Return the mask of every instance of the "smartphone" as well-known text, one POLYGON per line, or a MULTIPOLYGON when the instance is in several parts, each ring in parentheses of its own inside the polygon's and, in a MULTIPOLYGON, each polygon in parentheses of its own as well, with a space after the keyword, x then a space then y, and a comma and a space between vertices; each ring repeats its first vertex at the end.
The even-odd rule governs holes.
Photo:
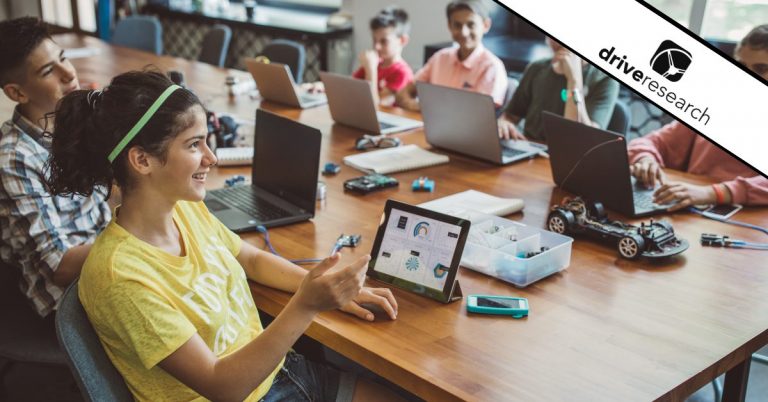
POLYGON ((712 206, 704 210, 705 213, 712 215, 717 219, 723 220, 728 219, 740 210, 742 209, 742 205, 736 204, 728 205, 730 204, 724 204, 722 205, 718 205, 712 206))
POLYGON ((469 312, 485 314, 509 315, 515 318, 521 318, 528 315, 529 311, 528 299, 524 298, 505 296, 469 295, 467 298, 467 309, 469 312))

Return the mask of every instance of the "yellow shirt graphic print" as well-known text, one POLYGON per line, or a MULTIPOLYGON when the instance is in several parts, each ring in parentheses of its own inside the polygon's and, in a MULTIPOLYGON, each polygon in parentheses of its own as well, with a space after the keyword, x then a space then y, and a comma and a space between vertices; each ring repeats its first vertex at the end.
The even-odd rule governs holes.
MULTIPOLYGON (((177 401, 204 400, 200 395, 162 370, 157 364, 177 349, 197 333, 217 356, 221 357, 239 349, 263 331, 243 270, 235 257, 240 251, 241 240, 208 212, 203 203, 178 202, 172 217, 179 230, 186 252, 185 256, 173 256, 133 236, 113 221, 97 239, 84 266, 80 281, 80 299, 109 357, 125 379, 128 386, 138 401, 177 401)), ((269 390, 279 366, 246 400, 257 401, 269 390)))

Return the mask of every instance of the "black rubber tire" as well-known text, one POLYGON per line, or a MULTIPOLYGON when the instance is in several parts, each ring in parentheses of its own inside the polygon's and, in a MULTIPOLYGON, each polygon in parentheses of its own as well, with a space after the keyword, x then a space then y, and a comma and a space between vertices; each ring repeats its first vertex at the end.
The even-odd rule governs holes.
POLYGON ((605 209, 602 203, 598 201, 590 201, 587 205, 587 211, 592 219, 600 221, 606 218, 607 216, 605 209))

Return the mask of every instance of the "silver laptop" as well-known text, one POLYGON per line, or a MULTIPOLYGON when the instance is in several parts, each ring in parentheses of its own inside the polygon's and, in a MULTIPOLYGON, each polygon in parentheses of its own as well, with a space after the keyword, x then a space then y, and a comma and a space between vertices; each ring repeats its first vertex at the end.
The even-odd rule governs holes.
POLYGON ((416 82, 425 128, 426 139, 431 145, 499 164, 506 164, 534 157, 547 151, 547 146, 527 141, 499 140, 494 103, 491 96, 465 90, 430 84, 423 82, 416 82))
POLYGON ((377 111, 369 83, 367 81, 327 72, 320 72, 321 79, 324 84, 332 117, 335 122, 363 130, 369 133, 380 134, 389 134, 419 128, 424 125, 421 121, 410 119, 395 115, 377 111))
POLYGON ((649 189, 641 185, 631 176, 627 152, 626 140, 622 135, 576 122, 548 112, 542 112, 543 129, 549 145, 550 163, 554 182, 560 187, 575 194, 600 202, 609 208, 628 216, 640 217, 665 212, 672 204, 659 205, 653 202, 654 189, 649 189))
POLYGON ((324 93, 310 93, 299 89, 294 80, 289 67, 287 65, 273 62, 265 63, 253 58, 245 58, 244 61, 248 70, 251 74, 256 82, 260 94, 266 100, 304 109, 323 105, 327 103, 327 99, 324 93))

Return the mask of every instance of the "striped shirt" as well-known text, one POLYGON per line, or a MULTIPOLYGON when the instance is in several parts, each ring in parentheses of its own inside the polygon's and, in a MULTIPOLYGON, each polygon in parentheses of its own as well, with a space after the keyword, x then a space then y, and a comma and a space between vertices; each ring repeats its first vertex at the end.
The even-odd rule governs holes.
POLYGON ((97 234, 105 227, 112 215, 106 202, 105 191, 97 191, 90 197, 76 196, 72 197, 50 196, 44 181, 44 165, 48 161, 51 138, 15 110, 12 120, 5 122, 0 129, 0 259, 8 266, 21 269, 20 289, 32 303, 37 312, 43 317, 55 310, 64 289, 52 283, 53 275, 66 251, 71 247, 92 242, 97 234))

